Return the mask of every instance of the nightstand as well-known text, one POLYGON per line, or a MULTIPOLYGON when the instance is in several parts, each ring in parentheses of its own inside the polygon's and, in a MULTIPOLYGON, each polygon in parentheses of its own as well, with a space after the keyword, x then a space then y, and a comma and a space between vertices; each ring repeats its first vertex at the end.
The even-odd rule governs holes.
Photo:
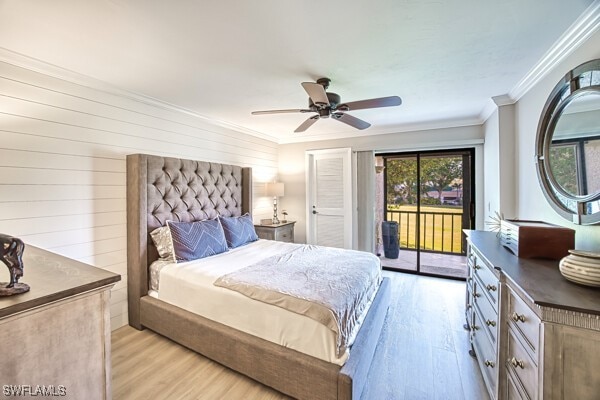
POLYGON ((294 229, 295 221, 289 221, 284 223, 268 225, 255 225, 255 230, 259 238, 264 239, 280 241, 285 242, 294 242, 294 229))

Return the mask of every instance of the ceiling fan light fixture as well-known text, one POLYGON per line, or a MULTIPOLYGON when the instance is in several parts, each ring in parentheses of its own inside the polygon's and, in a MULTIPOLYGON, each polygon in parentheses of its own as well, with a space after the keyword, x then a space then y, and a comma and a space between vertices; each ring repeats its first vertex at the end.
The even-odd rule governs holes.
POLYGON ((258 115, 301 112, 302 113, 311 112, 319 114, 308 118, 293 132, 304 132, 320 118, 328 118, 330 115, 334 119, 360 130, 367 129, 371 124, 358 118, 344 113, 348 111, 386 107, 397 106, 401 105, 402 101, 400 97, 396 96, 392 96, 351 102, 341 104, 341 97, 335 93, 326 91, 331 81, 329 78, 321 78, 314 82, 302 82, 301 84, 309 96, 308 105, 308 109, 293 109, 281 110, 259 111, 252 112, 253 115, 258 115))
POLYGON ((324 118, 328 118, 331 112, 331 109, 327 108, 323 108, 318 110, 319 117, 324 118))

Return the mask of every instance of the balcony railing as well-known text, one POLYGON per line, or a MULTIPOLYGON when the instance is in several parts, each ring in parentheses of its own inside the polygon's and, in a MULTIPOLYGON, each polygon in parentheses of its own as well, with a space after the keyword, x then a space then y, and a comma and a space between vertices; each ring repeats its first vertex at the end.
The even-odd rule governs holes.
MULTIPOLYGON (((440 212, 420 211, 420 250, 427 251, 454 254, 464 254, 462 235, 462 214, 449 212, 440 212)), ((417 249, 417 211, 401 211, 387 209, 387 221, 394 221, 398 223, 399 239, 399 243, 400 249, 417 249)))

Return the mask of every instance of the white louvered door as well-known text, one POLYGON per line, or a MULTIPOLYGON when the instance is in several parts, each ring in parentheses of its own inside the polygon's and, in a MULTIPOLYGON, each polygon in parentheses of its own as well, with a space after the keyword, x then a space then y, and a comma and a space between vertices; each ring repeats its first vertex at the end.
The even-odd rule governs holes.
POLYGON ((307 209, 307 243, 342 248, 352 248, 352 209, 351 148, 307 151, 307 209))

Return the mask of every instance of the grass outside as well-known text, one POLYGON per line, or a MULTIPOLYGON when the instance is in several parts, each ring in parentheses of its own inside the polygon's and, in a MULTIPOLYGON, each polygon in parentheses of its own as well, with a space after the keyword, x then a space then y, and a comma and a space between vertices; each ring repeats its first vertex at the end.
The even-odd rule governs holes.
MULTIPOLYGON (((420 248, 425 250, 451 252, 460 254, 462 245, 462 208, 459 206, 421 206, 420 235, 420 248)), ((397 205, 388 205, 387 220, 398 222, 399 226, 399 234, 400 248, 409 249, 416 249, 416 233, 417 207, 409 205, 395 206, 397 205)))

